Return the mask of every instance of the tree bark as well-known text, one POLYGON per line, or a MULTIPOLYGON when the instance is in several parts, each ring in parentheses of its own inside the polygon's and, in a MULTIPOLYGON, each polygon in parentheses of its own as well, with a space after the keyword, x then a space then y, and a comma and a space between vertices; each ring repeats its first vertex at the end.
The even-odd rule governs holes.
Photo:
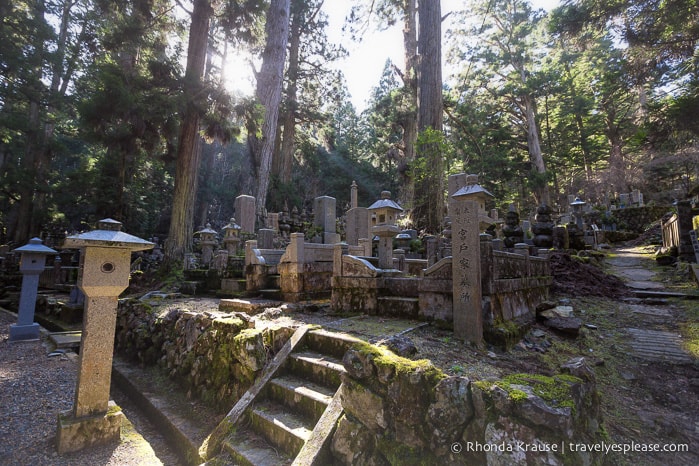
POLYGON ((194 211, 201 154, 199 131, 201 115, 203 87, 202 79, 205 67, 210 17, 214 13, 209 0, 194 0, 188 47, 187 65, 185 74, 184 91, 186 106, 179 135, 175 179, 172 206, 172 214, 168 237, 165 246, 165 260, 167 267, 178 261, 183 260, 184 254, 191 251, 194 211))
POLYGON ((269 187, 271 168, 276 136, 282 90, 284 68, 288 41, 289 31, 290 0, 272 0, 267 15, 265 28, 266 34, 266 41, 261 68, 257 76, 256 98, 264 109, 264 119, 261 130, 261 141, 255 133, 248 135, 253 140, 248 143, 254 151, 257 184, 256 197, 258 216, 264 211, 269 187))
MULTIPOLYGON (((403 118, 403 148, 406 167, 410 167, 415 159, 416 151, 415 146, 418 132, 417 113, 418 104, 417 99, 418 86, 417 71, 418 58, 417 51, 417 30, 416 17, 417 9, 416 0, 405 0, 403 37, 404 51, 404 61, 405 69, 403 75, 405 93, 408 100, 407 105, 408 109, 403 118)), ((409 211, 414 207, 415 180, 407 169, 403 175, 402 190, 398 197, 404 208, 409 211)))
MULTIPOLYGON (((419 23, 418 49, 419 57, 418 94, 418 130, 422 133, 431 129, 437 134, 441 133, 443 124, 442 80, 441 59, 441 0, 420 0, 418 13, 419 23)), ((445 213, 444 186, 444 163, 440 142, 431 141, 426 144, 422 144, 419 149, 426 161, 426 172, 416 189, 416 220, 423 222, 426 230, 434 233, 438 232, 445 213)))
POLYGON ((537 179, 534 185, 536 201, 539 204, 550 204, 550 197, 548 183, 545 179, 546 173, 546 169, 541 148, 536 117, 534 98, 528 94, 522 97, 522 104, 524 108, 527 134, 527 145, 530 158, 535 174, 542 179, 537 179))
POLYGON ((299 59, 301 35, 301 29, 303 18, 303 6, 296 13, 292 15, 290 28, 289 41, 289 61, 287 72, 286 106, 283 118, 283 123, 281 149, 279 157, 275 157, 275 167, 274 172, 282 183, 289 183, 291 180, 293 161, 296 148, 295 140, 296 130, 296 120, 298 104, 298 93, 299 59))

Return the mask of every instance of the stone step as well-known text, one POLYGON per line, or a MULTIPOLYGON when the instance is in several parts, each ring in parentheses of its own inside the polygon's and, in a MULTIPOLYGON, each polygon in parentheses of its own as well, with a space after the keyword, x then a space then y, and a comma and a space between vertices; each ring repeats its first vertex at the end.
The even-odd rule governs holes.
POLYGON ((341 374, 345 372, 344 367, 339 359, 326 355, 311 351, 292 352, 287 361, 287 373, 290 373, 298 377, 302 377, 313 382, 334 389, 338 388, 341 382, 341 374))
POLYGON ((285 375, 272 379, 267 386, 267 397, 284 405, 289 409, 299 412, 315 421, 319 419, 330 403, 335 393, 333 389, 319 385, 291 375, 285 375))
POLYGON ((80 348, 81 337, 82 333, 81 331, 70 331, 66 332, 58 332, 50 333, 48 337, 50 341, 54 344, 57 349, 64 349, 69 348, 73 349, 80 348))
POLYGON ((259 294, 262 299, 282 301, 282 294, 280 288, 269 288, 267 289, 263 289, 259 290, 259 294))
POLYGON ((329 355, 341 360, 346 352, 355 344, 362 341, 357 338, 344 333, 334 332, 323 329, 316 329, 310 331, 306 334, 305 341, 307 347, 312 350, 320 353, 329 355))
POLYGON ((265 400, 255 404, 249 415, 252 428, 275 446, 290 456, 296 456, 310 436, 315 423, 311 420, 292 410, 280 404, 270 400, 265 400))
POLYGON ((242 312, 251 315, 256 315, 268 308, 280 307, 282 303, 278 300, 262 299, 250 298, 248 299, 240 298, 234 299, 221 299, 219 302, 219 310, 223 312, 242 312))
POLYGON ((224 454, 217 457, 221 462, 211 462, 217 466, 224 465, 247 466, 283 466, 292 464, 292 459, 276 449, 265 438, 249 429, 239 427, 233 435, 225 439, 222 443, 222 450, 224 454), (233 461, 228 463, 228 455, 233 461))
POLYGON ((672 292, 649 290, 631 290, 634 296, 638 298, 671 298, 694 299, 699 299, 699 294, 693 294, 676 292, 672 292))
POLYGON ((416 319, 419 313, 419 299, 412 297, 385 296, 377 298, 377 314, 384 316, 404 317, 416 319))
POLYGON ((246 279, 234 278, 225 278, 221 280, 221 291, 228 293, 242 293, 246 291, 246 279))
POLYGON ((280 288, 280 282, 281 282, 279 274, 269 274, 271 275, 267 275, 266 284, 267 288, 273 289, 280 288))

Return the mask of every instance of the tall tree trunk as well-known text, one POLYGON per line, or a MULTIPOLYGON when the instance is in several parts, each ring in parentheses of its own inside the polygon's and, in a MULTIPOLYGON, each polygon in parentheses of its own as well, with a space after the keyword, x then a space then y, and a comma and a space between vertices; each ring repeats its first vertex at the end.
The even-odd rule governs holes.
POLYGON ((294 156, 296 148, 295 140, 296 128, 296 120, 298 105, 297 97, 298 89, 297 83, 299 72, 299 59, 302 23, 304 15, 304 7, 298 7, 292 16, 289 37, 289 61, 287 72, 286 106, 283 118, 283 124, 280 156, 274 158, 275 162, 274 172, 282 183, 290 183, 291 177, 294 156))
POLYGON ((522 97, 522 104, 525 115, 527 134, 527 142, 528 150, 534 173, 535 173, 534 192, 537 204, 550 204, 550 197, 548 185, 546 178, 546 169, 542 153, 536 116, 534 98, 528 94, 522 97))
POLYGON ((256 98, 264 109, 264 119, 261 132, 261 141, 254 132, 248 136, 253 139, 248 143, 254 151, 257 184, 256 197, 258 216, 264 211, 269 187, 271 166, 276 139, 279 110, 281 99, 284 69, 289 32, 290 0, 272 0, 267 14, 265 30, 266 34, 266 41, 261 68, 257 76, 256 98))
POLYGON ((184 91, 186 106, 179 136, 170 228, 165 247, 166 264, 170 266, 184 258, 184 254, 191 251, 191 236, 193 229, 193 219, 201 154, 199 131, 203 92, 202 78, 204 73, 208 40, 209 24, 213 10, 208 0, 194 0, 188 47, 187 65, 185 75, 184 91))
MULTIPOLYGON (((403 138, 405 165, 410 168, 415 159, 416 151, 415 146, 418 132, 417 113, 418 72, 417 67, 418 60, 417 49, 417 32, 416 17, 417 9, 416 0, 405 0, 404 24, 403 33, 404 55, 404 64, 405 68, 403 76, 405 92, 408 100, 408 109, 403 118, 403 138)), ((402 175, 402 189, 398 198, 404 208, 409 211, 414 207, 415 180, 407 169, 402 175)))
MULTIPOLYGON (((432 131, 433 136, 441 135, 443 118, 441 52, 441 0, 420 0, 418 13, 419 25, 418 47, 419 59, 418 92, 417 96, 418 106, 418 128, 421 134, 432 131)), ((426 144, 421 144, 419 150, 426 163, 426 173, 416 185, 416 204, 415 208, 416 220, 424 222, 427 232, 438 232, 445 213, 444 186, 444 172, 445 166, 441 149, 441 136, 439 141, 430 139, 426 144)))

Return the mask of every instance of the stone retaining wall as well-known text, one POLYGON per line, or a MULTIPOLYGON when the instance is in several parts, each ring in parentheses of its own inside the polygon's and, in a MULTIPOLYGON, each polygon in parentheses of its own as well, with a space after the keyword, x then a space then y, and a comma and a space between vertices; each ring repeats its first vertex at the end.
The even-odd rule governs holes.
POLYGON ((167 308, 154 307, 136 300, 121 300, 118 309, 115 346, 118 353, 129 360, 145 365, 158 365, 187 390, 190 396, 194 396, 223 411, 227 411, 241 397, 254 381, 257 374, 292 334, 294 329, 279 326, 263 330, 249 328, 247 315, 239 313, 226 314, 209 312, 197 313, 169 304, 167 308))
POLYGON ((604 435, 600 425, 600 410, 594 375, 582 358, 573 360, 562 367, 563 374, 550 377, 526 374, 516 374, 499 381, 473 382, 464 377, 447 377, 426 360, 414 361, 398 357, 386 350, 368 345, 360 345, 346 353, 343 362, 348 374, 343 377, 342 405, 345 411, 332 440, 332 452, 338 464, 355 465, 481 464, 485 465, 566 464, 601 465, 601 456, 570 451, 569 444, 601 441, 604 435))

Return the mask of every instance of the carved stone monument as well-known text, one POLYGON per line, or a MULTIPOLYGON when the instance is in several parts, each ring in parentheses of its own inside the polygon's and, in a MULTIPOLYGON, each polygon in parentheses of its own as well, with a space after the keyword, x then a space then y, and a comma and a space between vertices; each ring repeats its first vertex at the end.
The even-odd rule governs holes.
POLYGON ((234 206, 236 218, 240 221, 241 231, 245 233, 255 233, 256 210, 255 209, 256 200, 253 196, 245 195, 240 195, 235 199, 234 206))

